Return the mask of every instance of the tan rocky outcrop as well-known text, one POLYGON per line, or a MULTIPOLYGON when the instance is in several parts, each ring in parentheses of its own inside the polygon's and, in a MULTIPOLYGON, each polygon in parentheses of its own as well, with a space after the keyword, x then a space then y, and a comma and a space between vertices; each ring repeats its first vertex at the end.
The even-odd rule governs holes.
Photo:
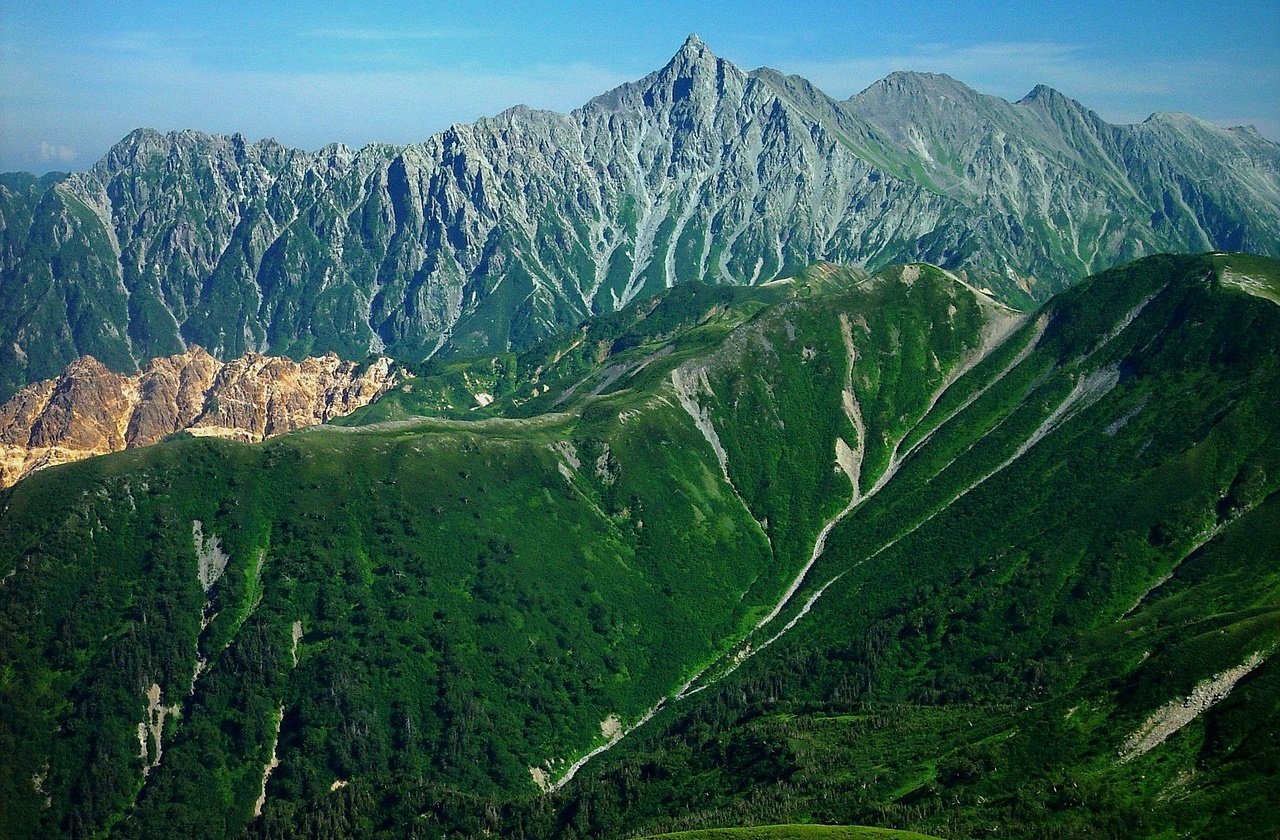
POLYGON ((394 384, 396 376, 391 359, 381 358, 364 367, 332 355, 295 360, 252 354, 224 363, 195 345, 185 353, 150 360, 137 375, 116 374, 89 355, 73 361, 57 378, 27 385, 0 408, 0 486, 9 486, 39 468, 157 442, 178 430, 254 443, 270 436, 334 419, 372 402, 394 384))

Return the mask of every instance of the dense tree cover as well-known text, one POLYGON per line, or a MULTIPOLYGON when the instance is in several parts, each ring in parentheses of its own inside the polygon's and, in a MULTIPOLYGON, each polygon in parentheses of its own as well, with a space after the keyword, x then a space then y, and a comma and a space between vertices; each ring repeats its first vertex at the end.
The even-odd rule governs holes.
POLYGON ((15 573, 5 588, 5 708, 15 710, 3 732, 10 774, 25 770, 9 791, 26 802, 12 806, 13 826, 44 824, 57 832, 92 835, 105 826, 146 836, 160 820, 194 836, 223 834, 249 817, 274 745, 282 766, 270 779, 271 799, 311 799, 339 781, 379 772, 412 772, 485 794, 533 787, 528 767, 566 758, 597 740, 606 716, 632 720, 740 628, 747 605, 739 599, 769 558, 763 536, 742 530, 737 500, 717 487, 696 433, 673 417, 633 423, 609 440, 615 475, 604 500, 591 463, 570 467, 568 428, 491 438, 459 430, 432 436, 316 433, 256 449, 189 439, 167 444, 133 462, 95 462, 80 470, 51 472, 13 492, 1 539, 15 573), (151 684, 160 685, 162 705, 179 708, 165 726, 163 761, 142 780, 137 733, 151 684), (231 561, 203 607, 192 534, 194 521, 220 539, 231 561), (33 811, 32 771, 58 796, 50 808, 33 811), (194 679, 197 655, 209 662, 194 679), (293 658, 293 623, 301 632, 293 658))
POLYGON ((959 379, 992 321, 1012 317, 936 269, 866 275, 821 270, 761 291, 683 285, 519 356, 419 371, 418 387, 351 420, 365 427, 296 433, 254 448, 192 438, 44 471, 0 496, 0 835, 22 836, 634 836, 699 828, 796 823, 893 826, 938 836, 1205 833, 1276 829, 1278 670, 1269 658, 1156 749, 1120 760, 1126 738, 1168 701, 1280 644, 1280 428, 1280 312, 1265 295, 1245 294, 1231 273, 1280 278, 1273 263, 1216 257, 1147 259, 1059 296, 959 379), (850 500, 850 481, 834 467, 836 437, 863 451, 859 485, 865 495, 890 468, 894 475, 834 527, 800 590, 770 624, 752 629, 809 557, 815 534, 850 500), (604 738, 609 716, 628 726, 699 673, 697 693, 674 700, 550 796, 538 791, 531 767, 553 778, 604 738), (728 477, 670 386, 672 368, 705 371, 708 390, 698 396, 727 454, 728 477), (482 421, 424 419, 378 425, 425 409, 447 386, 470 394, 482 370, 497 397, 489 408, 441 407, 482 421), (196 556, 214 535, 228 558, 223 576, 205 593, 196 556), (861 440, 841 403, 851 380, 867 439, 861 440), (840 315, 853 324, 854 366, 849 368, 840 315))

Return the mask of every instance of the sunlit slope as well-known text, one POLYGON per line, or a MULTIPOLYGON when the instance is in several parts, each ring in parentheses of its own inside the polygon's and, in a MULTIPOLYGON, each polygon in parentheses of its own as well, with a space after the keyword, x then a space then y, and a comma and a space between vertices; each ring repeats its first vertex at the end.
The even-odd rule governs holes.
MULTIPOLYGON (((1280 614, 1280 358, 1280 309, 1258 288, 1274 288, 1277 262, 1238 255, 1153 258, 1101 275, 1053 300, 957 381, 895 411, 862 461, 862 501, 836 525, 787 607, 697 683, 689 706, 612 761, 597 784, 566 805, 566 813, 621 813, 652 830, 794 819, 883 825, 953 836, 1076 834, 1270 834, 1280 827, 1277 799, 1280 614), (625 774, 682 780, 624 805, 608 793, 625 774)), ((890 354, 864 356, 854 367, 854 391, 865 418, 885 407, 875 385, 890 354)), ((734 417, 762 414, 769 402, 738 400, 734 417)), ((740 423, 726 410, 712 416, 727 429, 740 423)))

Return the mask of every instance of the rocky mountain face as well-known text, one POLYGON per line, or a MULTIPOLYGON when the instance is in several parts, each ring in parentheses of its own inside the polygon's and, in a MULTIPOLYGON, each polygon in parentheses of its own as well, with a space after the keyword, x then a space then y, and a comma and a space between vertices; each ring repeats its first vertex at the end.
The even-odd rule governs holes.
POLYGON ((0 408, 0 487, 7 487, 37 469, 156 442, 183 429, 196 436, 215 436, 250 442, 342 416, 373 401, 397 381, 390 359, 380 358, 366 366, 340 360, 335 354, 295 361, 252 353, 224 364, 196 345, 183 353, 149 360, 137 375, 115 374, 92 356, 80 357, 58 377, 25 386, 0 408))
POLYGON ((312 153, 234 137, 135 130, 90 170, 61 180, 9 174, 0 179, 0 398, 88 353, 120 373, 197 343, 224 360, 255 351, 299 357, 331 351, 350 359, 383 352, 409 361, 436 353, 518 349, 564 327, 682 280, 754 285, 784 276, 820 257, 875 269, 900 260, 927 260, 967 274, 1011 303, 1031 304, 1092 271, 1154 251, 1226 249, 1280 254, 1280 148, 1248 128, 1221 129, 1183 115, 1161 115, 1135 126, 1114 126, 1058 92, 1039 87, 1017 104, 977 93, 945 76, 898 72, 847 101, 833 100, 804 80, 765 69, 745 73, 691 36, 666 67, 562 115, 520 107, 405 147, 374 145, 355 152, 337 144, 312 153))

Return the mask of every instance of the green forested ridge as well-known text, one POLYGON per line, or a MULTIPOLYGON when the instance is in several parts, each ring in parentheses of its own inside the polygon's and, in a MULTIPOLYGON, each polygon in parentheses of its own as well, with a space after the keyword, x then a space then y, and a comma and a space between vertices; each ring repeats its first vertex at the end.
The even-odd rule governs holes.
POLYGON ((916 264, 871 275, 820 265, 762 289, 681 285, 520 353, 424 367, 402 390, 332 426, 249 446, 184 439, 46 470, 0 495, 0 834, 7 836, 639 836, 699 828, 796 823, 888 826, 936 836, 1273 833, 1277 828, 1277 665, 1268 657, 1280 642, 1278 370, 1280 267, 1243 255, 1150 258, 1093 278, 1027 316, 1004 309, 942 270, 916 264), (556 783, 573 762, 666 699, 654 717, 544 796, 530 767, 556 783), (790 597, 779 603, 832 518, 825 546, 790 597), (1198 712, 1172 730, 1165 704, 1189 697, 1198 712))

